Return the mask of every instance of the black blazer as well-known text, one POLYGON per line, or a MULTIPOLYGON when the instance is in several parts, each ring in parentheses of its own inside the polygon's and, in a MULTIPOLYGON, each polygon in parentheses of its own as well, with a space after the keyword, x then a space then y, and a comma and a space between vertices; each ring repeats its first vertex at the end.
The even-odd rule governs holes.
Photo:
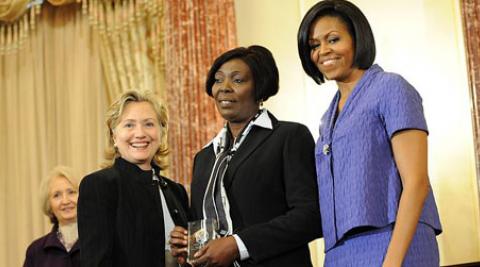
MULTIPOLYGON (((224 182, 230 205, 230 210, 235 234, 239 236, 245 244, 251 258, 239 264, 243 266, 299 267, 312 266, 307 242, 321 236, 321 226, 318 202, 314 153, 314 141, 312 135, 306 127, 298 123, 277 121, 273 115, 269 114, 273 125, 273 130, 257 127, 253 127, 243 143, 233 157, 228 167, 224 182)), ((200 151, 195 157, 191 190, 191 210, 193 219, 202 219, 202 201, 211 170, 215 160, 213 144, 200 151)))
MULTIPOLYGON (((117 267, 128 266, 135 267, 140 266, 144 267, 163 266, 165 261, 165 242, 163 214, 158 184, 152 182, 152 171, 142 171, 138 166, 118 157, 113 166, 93 173, 85 177, 81 182, 78 205, 78 218, 79 238, 81 250, 81 265, 87 267, 95 267, 100 266, 117 267)), ((158 166, 154 166, 157 176, 161 177, 162 188, 166 201, 175 224, 185 227, 187 222, 188 197, 183 186, 173 182, 164 177, 159 176, 159 170, 158 166)))

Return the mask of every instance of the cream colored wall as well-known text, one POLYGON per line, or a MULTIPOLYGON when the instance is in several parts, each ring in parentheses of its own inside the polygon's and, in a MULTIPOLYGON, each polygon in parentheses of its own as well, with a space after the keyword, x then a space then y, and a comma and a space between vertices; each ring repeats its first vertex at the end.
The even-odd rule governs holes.
MULTIPOLYGON (((476 182, 471 112, 464 48, 458 0, 402 0, 395 1, 373 0, 352 0, 364 11, 372 26, 377 44, 377 61, 385 70, 399 73, 417 88, 424 100, 425 113, 430 131, 429 140, 429 168, 430 178, 437 202, 444 230, 443 234, 438 237, 440 249, 442 266, 475 261, 480 261, 480 223, 478 190, 476 182)), ((303 74, 296 47, 296 32, 303 14, 318 1, 314 0, 236 0, 237 25, 239 45, 261 44, 271 49, 276 59, 280 73, 280 93, 265 104, 279 119, 298 121, 307 125, 316 138, 319 120, 336 90, 335 84, 329 83, 318 86, 303 74)), ((311 247, 318 267, 323 260, 322 247, 323 241, 319 240, 311 247)))

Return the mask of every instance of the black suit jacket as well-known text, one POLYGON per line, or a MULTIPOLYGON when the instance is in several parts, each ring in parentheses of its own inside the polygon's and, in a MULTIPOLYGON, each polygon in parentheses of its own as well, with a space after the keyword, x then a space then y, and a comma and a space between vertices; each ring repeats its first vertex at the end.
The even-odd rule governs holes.
MULTIPOLYGON (((135 165, 121 158, 117 158, 113 166, 93 173, 85 177, 81 182, 78 205, 78 225, 81 256, 81 265, 87 267, 95 267, 99 266, 118 267, 127 266, 136 267, 140 266, 145 267, 163 266, 165 261, 165 242, 163 214, 158 184, 152 182, 152 172, 142 170, 135 165)), ((164 177, 159 176, 158 166, 154 166, 157 176, 161 177, 163 185, 162 191, 165 195, 166 201, 175 224, 185 227, 187 222, 188 197, 183 186, 173 182, 164 177)))
MULTIPOLYGON (((314 153, 314 141, 308 129, 299 123, 277 121, 270 113, 273 125, 273 130, 254 126, 231 160, 224 179, 224 183, 230 205, 230 211, 235 234, 239 236, 245 244, 250 255, 250 259, 239 264, 243 266, 302 267, 307 266, 312 266, 307 242, 321 236, 321 226, 318 202, 314 153)), ((191 211, 194 219, 202 219, 202 201, 211 170, 215 160, 212 144, 199 152, 195 157, 192 183, 191 188, 191 211)))

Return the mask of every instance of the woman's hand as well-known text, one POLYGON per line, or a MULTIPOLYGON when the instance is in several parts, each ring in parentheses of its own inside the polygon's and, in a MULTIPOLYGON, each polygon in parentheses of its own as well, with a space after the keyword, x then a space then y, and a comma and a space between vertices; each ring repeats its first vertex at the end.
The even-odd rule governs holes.
POLYGON ((238 248, 234 236, 229 236, 223 238, 212 240, 204 247, 201 249, 194 255, 195 259, 192 263, 194 266, 215 267, 226 267, 231 265, 235 259, 237 259, 239 256, 238 248))
POLYGON ((171 248, 171 253, 176 259, 177 257, 177 263, 183 266, 186 262, 187 254, 187 234, 188 234, 186 229, 180 226, 175 226, 175 227, 172 231, 171 230, 169 243, 171 248))

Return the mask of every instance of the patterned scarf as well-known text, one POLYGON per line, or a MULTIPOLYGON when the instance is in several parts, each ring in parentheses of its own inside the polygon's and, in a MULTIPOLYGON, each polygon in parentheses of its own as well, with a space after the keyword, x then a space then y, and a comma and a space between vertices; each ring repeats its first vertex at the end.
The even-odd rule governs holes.
POLYGON ((233 227, 230 215, 230 208, 223 182, 230 161, 250 131, 255 121, 263 111, 262 108, 250 121, 248 125, 244 128, 237 139, 232 141, 231 135, 229 133, 228 126, 226 123, 220 134, 220 141, 217 150, 215 161, 204 196, 203 203, 203 219, 214 218, 217 222, 217 231, 220 236, 228 235, 233 233, 233 227))

